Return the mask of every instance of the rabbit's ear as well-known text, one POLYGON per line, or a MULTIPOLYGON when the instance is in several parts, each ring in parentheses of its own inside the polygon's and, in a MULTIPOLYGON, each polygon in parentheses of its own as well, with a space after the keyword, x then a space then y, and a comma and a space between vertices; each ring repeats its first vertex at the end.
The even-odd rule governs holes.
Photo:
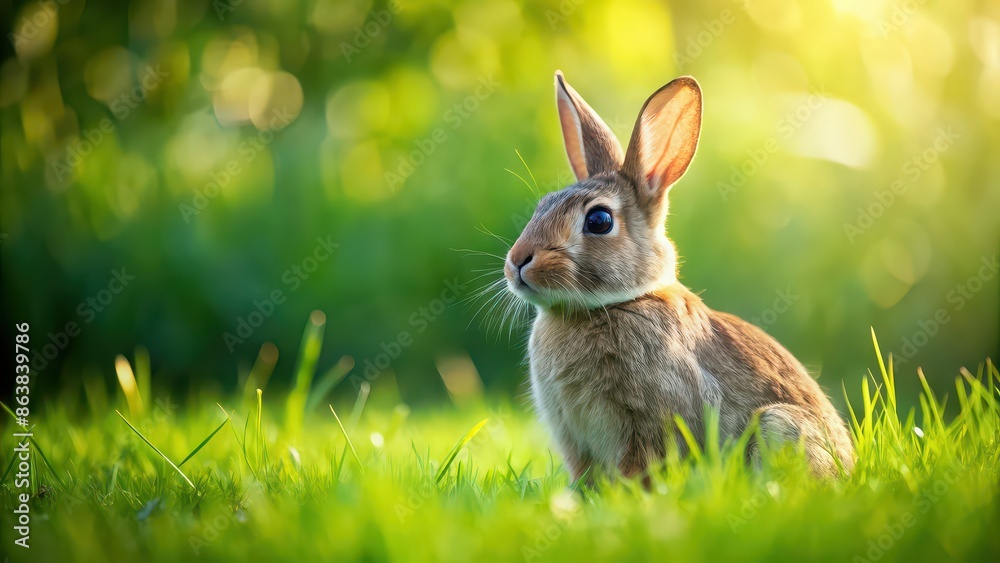
POLYGON ((565 80, 560 70, 555 73, 555 83, 557 106, 566 149, 571 166, 578 180, 582 180, 594 174, 602 172, 614 172, 620 168, 623 158, 623 152, 620 144, 607 125, 565 80))
POLYGON ((676 182, 686 171, 695 153, 699 137, 702 118, 702 93, 697 81, 690 77, 680 77, 670 82, 651 95, 641 110, 626 153, 622 171, 635 182, 640 192, 640 199, 648 205, 659 207, 668 188, 676 182))

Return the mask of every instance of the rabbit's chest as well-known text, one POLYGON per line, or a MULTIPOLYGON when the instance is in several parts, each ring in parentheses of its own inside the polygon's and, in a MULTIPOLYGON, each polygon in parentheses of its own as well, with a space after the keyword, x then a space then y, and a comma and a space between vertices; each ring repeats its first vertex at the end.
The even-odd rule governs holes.
POLYGON ((533 327, 529 347, 533 399, 543 420, 563 440, 569 440, 606 465, 615 465, 621 457, 629 435, 634 435, 637 423, 662 428, 665 417, 690 401, 676 398, 690 393, 682 350, 666 336, 643 342, 620 340, 613 324, 573 323, 554 316, 540 316, 533 327))
POLYGON ((567 350, 567 354, 552 355, 539 350, 530 354, 530 361, 533 398, 542 419, 562 440, 567 440, 606 465, 615 466, 623 453, 628 422, 623 415, 624 409, 617 392, 607 379, 602 381, 600 370, 593 362, 599 361, 599 356, 593 349, 567 350), (571 358, 570 354, 576 354, 576 358, 571 358))

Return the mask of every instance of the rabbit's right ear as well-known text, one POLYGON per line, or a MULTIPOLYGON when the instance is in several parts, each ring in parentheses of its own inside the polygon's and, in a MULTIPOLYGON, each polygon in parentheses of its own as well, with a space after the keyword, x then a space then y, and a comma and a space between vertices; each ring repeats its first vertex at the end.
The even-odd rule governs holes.
POLYGON ((565 146, 570 163, 577 179, 582 180, 596 173, 618 171, 623 161, 623 151, 621 145, 608 126, 565 80, 560 70, 555 73, 555 84, 557 105, 565 146))

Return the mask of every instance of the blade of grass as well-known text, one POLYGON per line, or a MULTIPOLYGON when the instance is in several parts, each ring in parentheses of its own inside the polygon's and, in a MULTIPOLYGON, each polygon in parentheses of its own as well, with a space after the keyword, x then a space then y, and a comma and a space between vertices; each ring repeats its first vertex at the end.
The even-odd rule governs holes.
POLYGON ((932 418, 930 422, 939 430, 944 430, 944 424, 942 416, 938 408, 938 402, 926 379, 922 369, 918 367, 917 372, 918 377, 922 386, 924 395, 927 397, 927 403, 932 418))
POLYGON ((131 365, 125 356, 118 354, 115 359, 115 370, 120 387, 124 394, 131 416, 140 416, 144 411, 144 406, 137 381, 131 365))
POLYGON ((859 438, 861 434, 861 427, 852 404, 848 395, 846 384, 842 380, 841 384, 843 393, 850 418, 851 425, 855 437, 859 438))
POLYGON ((349 421, 349 425, 353 431, 359 422, 371 390, 371 385, 366 381, 361 384, 357 398, 349 421))
POLYGON ((234 425, 231 417, 222 406, 217 403, 217 406, 225 413, 235 438, 243 454, 244 460, 251 472, 255 481, 259 481, 255 471, 249 459, 245 444, 245 434, 244 436, 244 440, 241 440, 239 434, 234 425))
MULTIPOLYGON (((65 491, 65 484, 48 459, 43 450, 38 444, 36 440, 32 437, 27 438, 32 445, 34 449, 33 451, 37 452, 52 475, 65 491)), ((18 417, 16 415, 7 405, 0 401, 0 406, 4 410, 16 421, 18 417)), ((27 433, 31 433, 31 429, 25 429, 27 433)))
POLYGON ((39 446, 33 437, 28 439, 41 458, 44 464, 63 489, 64 491, 66 487, 64 483, 48 459, 44 452, 39 446))
POLYGON ((178 468, 182 466, 202 449, 225 425, 229 420, 228 415, 227 418, 213 431, 192 451, 178 464, 178 468))
POLYGON ((258 460, 259 469, 263 474, 265 481, 269 478, 270 463, 266 440, 266 433, 263 427, 262 415, 263 413, 262 389, 257 389, 257 405, 256 428, 256 436, 258 460))
POLYGON ((356 463, 363 476, 365 473, 364 468, 355 448, 341 420, 332 405, 328 405, 344 437, 356 463))
POLYGON ((178 466, 173 463, 170 459, 157 448, 137 429, 116 409, 115 411, 135 434, 139 436, 144 442, 160 456, 179 474, 180 474, 187 483, 197 492, 197 488, 194 484, 178 466))
POLYGON ((13 454, 9 463, 3 474, 0 478, 0 486, 4 483, 15 465, 17 456, 13 454))
POLYGON ((461 438, 455 445, 446 457, 442 466, 439 470, 436 476, 436 482, 439 484, 446 474, 450 466, 460 451, 487 423, 489 419, 483 419, 461 438))
POLYGON ((886 403, 884 413, 887 421, 893 429, 898 430, 900 425, 898 417, 897 406, 895 391, 893 363, 890 355, 888 369, 884 362, 873 327, 871 327, 871 334, 874 347, 877 355, 880 371, 886 391, 885 399, 886 403))
POLYGON ((151 366, 149 353, 146 347, 138 346, 135 351, 134 360, 135 378, 139 397, 149 397, 152 401, 151 378, 151 366))
POLYGON ((286 399, 286 427, 289 433, 294 436, 300 433, 310 389, 316 370, 316 364, 322 348, 324 328, 326 324, 326 317, 323 312, 316 310, 310 314, 302 339, 295 378, 295 384, 293 389, 286 399))
MULTIPOLYGON (((0 407, 5 411, 14 419, 16 424, 18 419, 17 415, 4 403, 0 400, 0 407)), ((27 432, 27 427, 22 425, 17 425, 26 430, 27 432)))
POLYGON ((249 401, 255 397, 255 390, 266 388, 279 356, 279 352, 276 346, 270 342, 265 342, 261 346, 256 359, 251 369, 243 386, 244 397, 249 401))
POLYGON ((349 356, 342 356, 338 363, 324 373, 314 386, 307 400, 306 407, 306 412, 314 411, 330 392, 348 375, 355 365, 354 359, 349 356))
POLYGON ((690 455, 695 462, 700 463, 703 461, 703 457, 701 449, 693 434, 683 419, 679 415, 675 415, 674 420, 676 425, 676 429, 680 432, 686 443, 689 449, 690 455))

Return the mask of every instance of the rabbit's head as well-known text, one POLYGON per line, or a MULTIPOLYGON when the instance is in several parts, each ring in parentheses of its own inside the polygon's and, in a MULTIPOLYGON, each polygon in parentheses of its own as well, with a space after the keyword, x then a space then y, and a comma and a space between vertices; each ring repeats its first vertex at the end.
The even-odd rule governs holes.
POLYGON ((557 71, 555 80, 557 105, 566 151, 578 182, 541 199, 531 219, 505 258, 504 270, 508 288, 521 299, 544 308, 590 309, 630 300, 676 280, 676 252, 665 234, 668 189, 684 174, 695 153, 701 128, 702 96, 698 83, 688 76, 675 79, 652 94, 641 109, 626 152, 605 123, 557 71))

